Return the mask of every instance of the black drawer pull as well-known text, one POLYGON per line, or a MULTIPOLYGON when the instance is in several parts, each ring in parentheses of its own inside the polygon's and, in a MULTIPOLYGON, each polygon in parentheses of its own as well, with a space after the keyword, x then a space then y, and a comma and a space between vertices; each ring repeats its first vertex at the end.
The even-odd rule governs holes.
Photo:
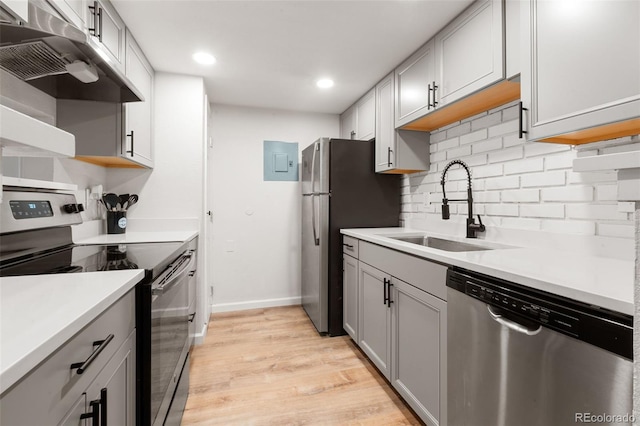
POLYGON ((195 312, 191 314, 189 314, 189 320, 187 321, 192 322, 193 322, 195 318, 196 314, 195 312))
POLYGON ((343 243, 343 246, 347 247, 348 250, 352 250, 353 252, 354 246, 350 244, 343 243))
POLYGON ((77 374, 82 374, 114 338, 114 334, 109 334, 105 340, 97 341, 93 342, 93 346, 98 346, 84 362, 76 363, 71 364, 70 369, 77 369, 77 374))
POLYGON ((100 403, 101 401, 99 400, 95 400, 90 402, 90 407, 92 411, 91 412, 82 414, 80 417, 81 420, 86 419, 91 419, 92 421, 92 426, 98 426, 99 424, 100 403))

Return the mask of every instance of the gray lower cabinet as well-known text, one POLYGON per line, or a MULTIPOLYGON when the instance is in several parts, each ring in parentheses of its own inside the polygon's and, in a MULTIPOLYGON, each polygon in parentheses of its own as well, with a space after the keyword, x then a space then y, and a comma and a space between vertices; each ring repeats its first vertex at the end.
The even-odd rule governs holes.
POLYGON ((93 412, 108 418, 108 424, 126 426, 135 425, 135 295, 133 290, 116 302, 70 339, 62 345, 18 382, 0 396, 0 424, 16 426, 51 425, 75 425, 86 426, 101 424, 106 422, 93 423, 85 419, 93 412), (78 367, 84 363, 84 370, 78 373, 78 367))
POLYGON ((390 379, 391 365, 390 367, 391 355, 390 335, 391 329, 391 310, 386 301, 386 280, 391 280, 389 275, 365 263, 359 262, 358 275, 360 288, 359 297, 359 330, 358 345, 386 378, 390 379))
POLYGON ((358 289, 358 260, 351 256, 345 254, 343 257, 343 328, 354 341, 358 342, 358 289))
MULTIPOLYGON (((359 240, 358 279, 359 293, 358 344, 362 350, 424 422, 430 426, 442 426, 447 424, 446 384, 446 352, 447 348, 446 333, 446 276, 447 266, 401 252, 359 240)), ((347 265, 345 255, 345 283, 348 283, 347 265)))
POLYGON ((391 382, 394 387, 417 414, 429 425, 446 425, 446 411, 442 401, 446 396, 446 302, 396 278, 392 278, 393 290, 391 346, 392 350, 392 361, 391 382))

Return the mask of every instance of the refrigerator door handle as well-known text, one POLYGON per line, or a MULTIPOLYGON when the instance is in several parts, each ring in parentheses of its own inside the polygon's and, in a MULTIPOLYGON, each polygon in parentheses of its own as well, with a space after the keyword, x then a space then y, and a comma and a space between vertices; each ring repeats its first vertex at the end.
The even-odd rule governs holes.
POLYGON ((316 143, 313 150, 312 160, 311 173, 311 194, 315 194, 316 193, 315 186, 315 171, 316 157, 316 153, 318 149, 318 144, 316 143))
POLYGON ((312 223, 314 242, 315 246, 319 246, 320 242, 317 234, 316 219, 316 206, 315 208, 316 203, 315 202, 317 197, 315 193, 313 196, 312 194, 312 223))

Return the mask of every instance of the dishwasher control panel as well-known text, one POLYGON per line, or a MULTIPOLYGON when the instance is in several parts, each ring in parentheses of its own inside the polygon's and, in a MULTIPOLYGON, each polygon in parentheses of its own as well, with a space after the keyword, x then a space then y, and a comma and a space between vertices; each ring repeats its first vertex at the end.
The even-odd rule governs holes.
POLYGON ((466 285, 466 293, 489 304, 515 313, 524 317, 535 321, 547 326, 551 326, 555 329, 562 329, 569 334, 577 336, 577 331, 579 327, 579 318, 564 314, 556 311, 540 301, 537 303, 510 294, 506 294, 494 288, 490 288, 467 280, 466 285))

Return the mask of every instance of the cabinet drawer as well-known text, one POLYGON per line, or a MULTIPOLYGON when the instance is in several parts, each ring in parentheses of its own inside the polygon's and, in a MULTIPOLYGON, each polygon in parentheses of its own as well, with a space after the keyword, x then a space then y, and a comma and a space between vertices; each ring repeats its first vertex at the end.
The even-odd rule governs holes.
POLYGON ((81 395, 135 328, 135 293, 131 291, 114 304, 69 340, 29 373, 0 399, 1 410, 0 417, 0 424, 22 425, 57 424, 73 406, 81 395), (111 333, 113 337, 82 374, 78 374, 76 369, 70 369, 71 363, 83 363, 99 346, 93 346, 93 342, 105 340, 111 333))
POLYGON ((446 277, 447 267, 418 257, 366 242, 362 241, 359 246, 360 256, 360 261, 366 263, 386 272, 389 274, 441 299, 446 301, 446 277))
POLYGON ((343 253, 347 254, 357 259, 359 255, 359 240, 345 235, 343 235, 343 253))

